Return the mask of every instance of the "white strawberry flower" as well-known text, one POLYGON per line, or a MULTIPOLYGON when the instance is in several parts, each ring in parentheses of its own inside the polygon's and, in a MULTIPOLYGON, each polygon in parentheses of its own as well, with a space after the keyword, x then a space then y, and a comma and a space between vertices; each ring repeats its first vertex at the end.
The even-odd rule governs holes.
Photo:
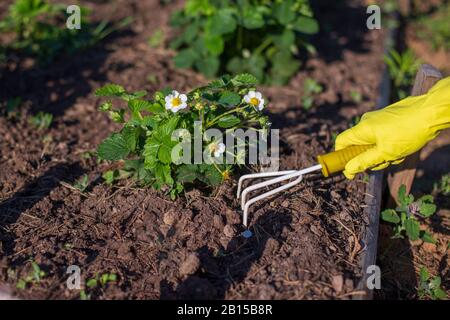
POLYGON ((264 99, 262 98, 262 94, 259 92, 255 91, 251 90, 253 91, 249 91, 247 95, 244 96, 244 101, 249 104, 256 108, 256 109, 260 111, 263 110, 264 106, 264 99))
POLYGON ((208 145, 208 147, 210 152, 213 153, 214 157, 217 158, 221 156, 225 151, 225 149, 226 147, 224 143, 218 143, 214 142, 208 145))
POLYGON ((187 97, 185 94, 181 94, 177 91, 175 90, 170 94, 165 97, 165 107, 166 109, 171 111, 174 113, 178 112, 179 110, 187 108, 187 97))

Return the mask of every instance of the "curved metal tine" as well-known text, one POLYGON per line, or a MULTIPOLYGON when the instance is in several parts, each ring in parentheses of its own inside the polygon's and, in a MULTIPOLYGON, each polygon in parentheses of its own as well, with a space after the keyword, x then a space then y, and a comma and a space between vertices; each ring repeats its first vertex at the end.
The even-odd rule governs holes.
POLYGON ((241 193, 242 187, 244 180, 260 178, 279 176, 296 172, 298 170, 288 170, 284 171, 280 171, 266 172, 251 174, 249 174, 241 176, 238 182, 237 197, 239 199, 241 193))
POLYGON ((246 188, 242 191, 241 198, 241 208, 243 211, 246 202, 247 194, 255 190, 281 182, 285 180, 288 180, 298 176, 300 171, 297 170, 291 173, 282 175, 282 176, 265 181, 252 185, 246 188))
POLYGON ((258 201, 266 198, 271 196, 272 195, 290 188, 300 183, 303 179, 303 174, 300 174, 297 179, 291 182, 272 190, 265 193, 249 200, 245 205, 243 211, 244 211, 243 216, 243 223, 245 227, 247 227, 248 215, 249 206, 258 201))
POLYGON ((247 228, 247 219, 249 206, 254 203, 265 198, 282 191, 290 188, 301 182, 304 174, 307 174, 316 171, 321 170, 323 167, 319 164, 301 170, 297 170, 292 173, 283 175, 283 176, 276 178, 263 182, 257 184, 249 187, 243 190, 242 194, 241 207, 244 212, 244 224, 247 228), (287 180, 291 179, 298 176, 298 178, 294 181, 288 183, 277 188, 262 194, 256 197, 251 199, 246 203, 245 200, 247 194, 252 191, 260 188, 287 180))

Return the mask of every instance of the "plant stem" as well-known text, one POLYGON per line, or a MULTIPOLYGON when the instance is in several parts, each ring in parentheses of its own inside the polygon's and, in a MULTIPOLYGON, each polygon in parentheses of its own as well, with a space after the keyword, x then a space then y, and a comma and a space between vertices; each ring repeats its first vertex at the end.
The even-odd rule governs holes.
POLYGON ((245 109, 245 107, 239 107, 226 112, 218 116, 209 122, 207 124, 205 129, 209 128, 209 127, 217 122, 217 121, 226 116, 234 113, 241 110, 245 109))

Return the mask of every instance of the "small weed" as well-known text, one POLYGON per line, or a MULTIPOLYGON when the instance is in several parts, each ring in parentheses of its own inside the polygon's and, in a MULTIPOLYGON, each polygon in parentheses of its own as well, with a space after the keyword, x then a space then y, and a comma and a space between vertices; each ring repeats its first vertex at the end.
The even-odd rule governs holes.
POLYGON ((30 274, 24 278, 19 279, 19 280, 16 285, 17 290, 18 289, 25 289, 30 285, 36 284, 40 283, 41 279, 46 276, 46 273, 40 269, 39 265, 35 262, 31 260, 31 265, 33 270, 31 274, 30 274))
POLYGON ((424 266, 420 270, 418 293, 420 299, 443 300, 447 298, 447 294, 441 287, 441 279, 439 276, 431 277, 428 271, 424 266))
POLYGON ((161 46, 164 42, 165 38, 165 34, 164 33, 161 29, 157 29, 152 35, 149 39, 148 42, 149 46, 153 48, 157 48, 161 46))
POLYGON ((439 182, 434 184, 434 190, 446 196, 450 195, 450 173, 449 173, 442 176, 440 181, 439 182))
POLYGON ((384 56, 384 60, 387 65, 389 74, 393 85, 393 99, 396 100, 406 98, 409 94, 410 87, 412 86, 415 78, 415 75, 420 65, 420 61, 415 57, 414 53, 410 50, 400 53, 395 50, 390 50, 388 55, 384 56))
POLYGON ((49 113, 39 112, 37 115, 30 117, 29 122, 31 124, 37 128, 39 130, 47 129, 51 126, 53 119, 53 115, 49 113))
POLYGON ((78 190, 82 193, 86 191, 86 190, 89 185, 89 178, 87 174, 86 174, 73 184, 73 187, 78 190))
MULTIPOLYGON (((107 284, 116 282, 117 280, 117 275, 113 273, 104 273, 100 275, 98 275, 98 274, 94 277, 87 280, 86 282, 86 286, 89 290, 93 290, 97 288, 102 288, 106 287, 107 284)), ((88 300, 91 298, 91 294, 89 293, 85 290, 81 290, 80 293, 80 299, 83 300, 88 300)))
POLYGON ((353 102, 357 104, 361 103, 363 99, 363 97, 362 95, 359 91, 353 90, 351 92, 350 90, 350 95, 353 102))
POLYGON ((323 87, 318 83, 314 80, 310 78, 307 78, 304 83, 304 91, 302 99, 302 103, 303 107, 305 110, 309 110, 314 104, 315 96, 323 92, 323 87))
POLYGON ((404 233, 411 241, 421 239, 425 242, 436 243, 436 241, 429 232, 420 230, 420 225, 417 218, 427 218, 434 214, 436 210, 436 206, 433 202, 433 197, 430 195, 423 196, 415 201, 414 196, 410 194, 406 194, 406 188, 403 184, 399 189, 398 193, 399 205, 396 209, 386 209, 381 214, 382 219, 390 223, 394 224, 394 236, 391 238, 404 238, 404 233))

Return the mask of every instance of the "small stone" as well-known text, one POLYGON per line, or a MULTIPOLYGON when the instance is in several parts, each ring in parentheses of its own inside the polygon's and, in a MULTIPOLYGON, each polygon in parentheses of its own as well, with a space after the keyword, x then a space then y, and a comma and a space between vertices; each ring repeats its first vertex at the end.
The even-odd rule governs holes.
POLYGON ((321 236, 321 234, 319 230, 315 225, 311 225, 310 230, 315 234, 319 236, 321 236))
POLYGON ((224 223, 222 217, 219 215, 215 215, 213 218, 213 223, 214 227, 221 231, 222 231, 224 227, 224 223))
POLYGON ((336 275, 332 277, 332 285, 334 290, 338 293, 342 292, 344 283, 344 279, 342 275, 336 275))
POLYGON ((228 224, 224 227, 223 232, 228 238, 232 238, 236 233, 236 229, 231 225, 228 224))
POLYGON ((226 210, 226 215, 227 223, 230 224, 235 224, 240 223, 240 218, 239 214, 236 211, 229 209, 226 210))
POLYGON ((330 193, 332 198, 335 199, 340 199, 341 197, 341 195, 339 193, 334 190, 333 189, 330 193))
POLYGON ((283 208, 288 208, 290 206, 290 202, 287 200, 286 200, 282 202, 281 205, 283 208))
POLYGON ((168 210, 170 211, 165 212, 163 218, 163 222, 167 225, 173 225, 175 223, 177 216, 176 212, 172 210, 168 210))
POLYGON ((190 254, 189 254, 185 260, 181 265, 179 271, 180 275, 185 276, 194 274, 200 267, 200 260, 197 255, 198 254, 192 253, 190 254))

